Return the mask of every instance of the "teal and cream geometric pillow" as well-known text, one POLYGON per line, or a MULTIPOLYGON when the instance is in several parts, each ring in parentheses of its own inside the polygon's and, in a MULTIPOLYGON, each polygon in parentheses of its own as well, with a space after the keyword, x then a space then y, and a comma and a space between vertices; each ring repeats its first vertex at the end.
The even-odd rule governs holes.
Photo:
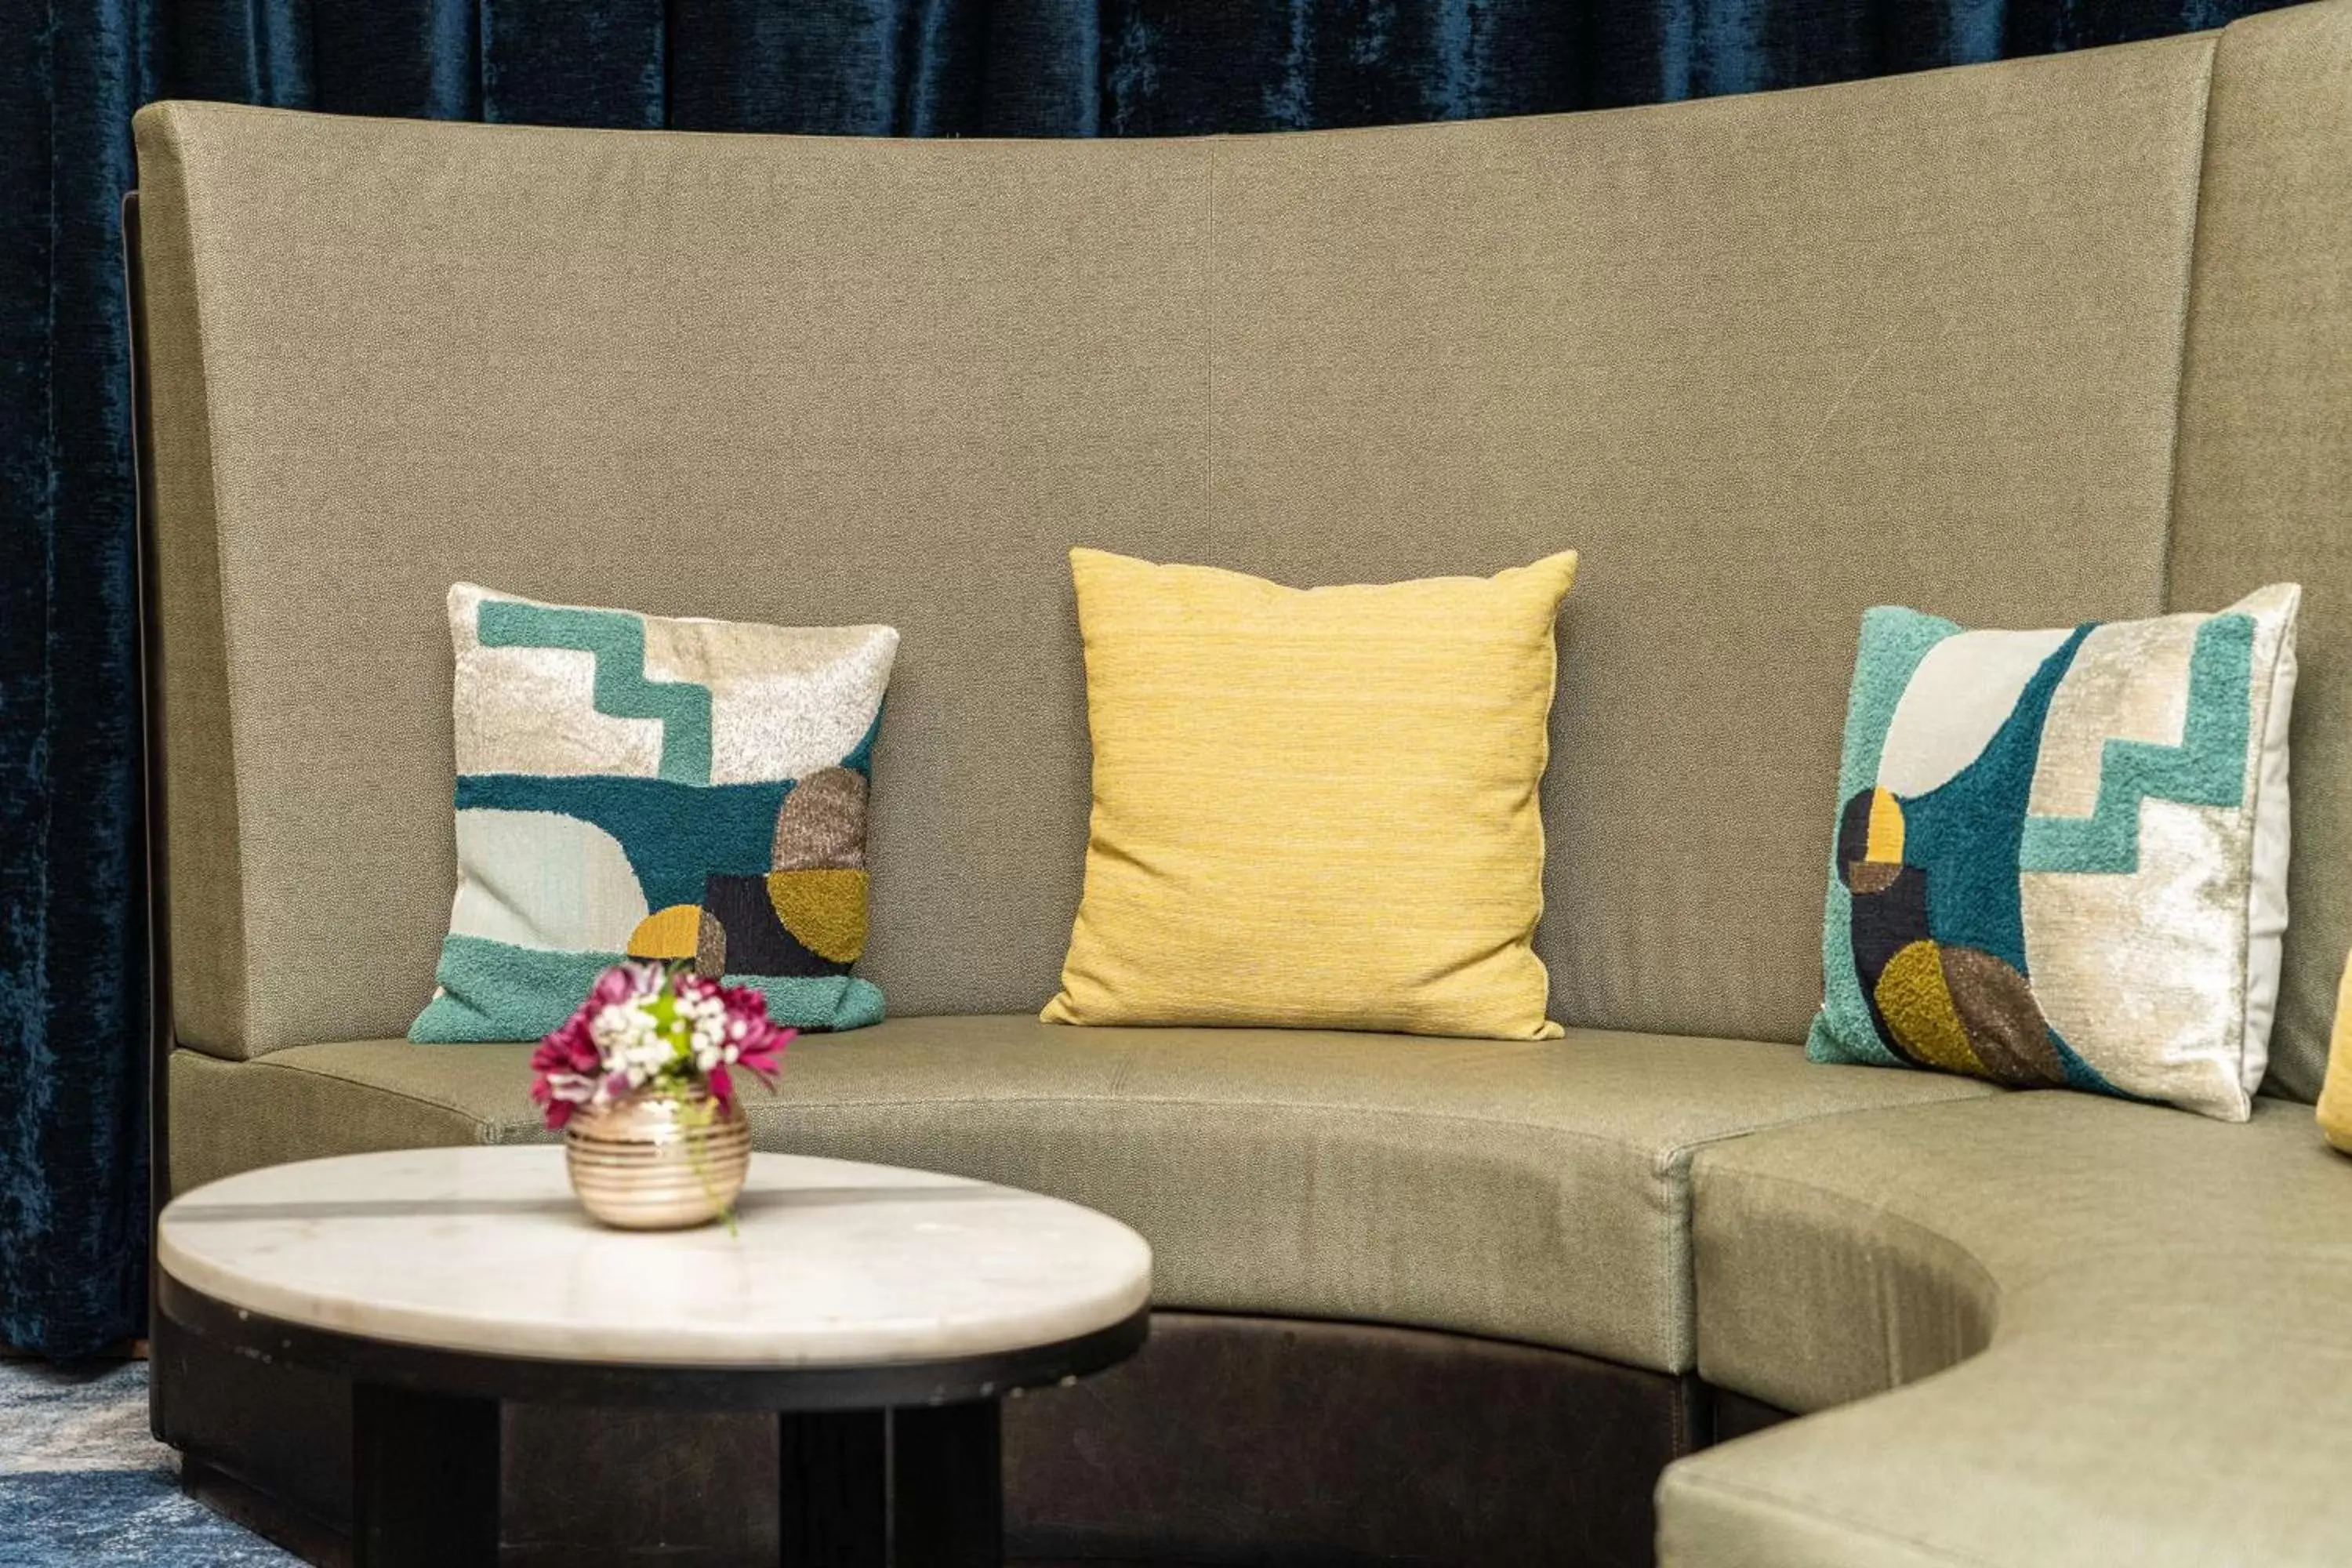
POLYGON ((2245 1121, 2264 1069, 2286 917, 2287 752, 2299 588, 2264 587, 2226 611, 2038 632, 1974 631, 1905 608, 1866 613, 1846 724, 1824 947, 1824 1003, 1807 1044, 1814 1060, 1937 1068, 2022 1087, 2065 1087, 2173 1104, 2228 1121, 2245 1121))
POLYGON ((850 972, 866 932, 866 828, 870 759, 898 638, 891 627, 789 628, 538 604, 460 583, 447 596, 455 654, 456 824, 459 881, 432 998, 409 1031, 415 1042, 524 1040, 552 1031, 575 1009, 600 971, 625 956, 695 959, 700 973, 762 989, 777 1023, 814 1030, 845 1030, 881 1020, 882 994, 850 972))

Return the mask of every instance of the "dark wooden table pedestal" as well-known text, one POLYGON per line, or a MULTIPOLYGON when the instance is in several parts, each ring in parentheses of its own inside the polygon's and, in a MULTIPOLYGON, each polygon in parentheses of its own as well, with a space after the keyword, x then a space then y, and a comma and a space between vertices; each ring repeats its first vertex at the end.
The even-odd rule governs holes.
POLYGON ((707 1411, 760 1409, 778 1412, 779 1557, 782 1568, 998 1568, 1003 1557, 1000 1402, 1004 1394, 1097 1372, 1132 1355, 1148 1336, 1149 1310, 1075 1340, 954 1361, 807 1369, 629 1366, 489 1356, 410 1346, 283 1322, 218 1302, 164 1276, 158 1291, 164 1310, 184 1329, 226 1341, 257 1361, 308 1366, 353 1378, 352 1559, 357 1568, 496 1568, 499 1547, 501 1401, 707 1411))
MULTIPOLYGON (((981 1400, 940 1406, 863 1411, 787 1412, 779 1415, 779 1538, 781 1568, 998 1568, 1002 1562, 1000 1413, 995 1400, 981 1400)), ((436 1395, 364 1383, 354 1387, 353 1560, 358 1568, 493 1568, 499 1545, 499 1408, 496 1400, 436 1395)))
POLYGON ((355 1568, 495 1565, 499 1543, 500 1412, 498 1400, 438 1395, 362 1382, 353 1387, 352 1554, 355 1568))
POLYGON ((998 1405, 992 1400, 931 1407, 866 1412, 790 1413, 780 1416, 780 1556, 784 1568, 997 1568, 1002 1561, 1002 1515, 998 1405))

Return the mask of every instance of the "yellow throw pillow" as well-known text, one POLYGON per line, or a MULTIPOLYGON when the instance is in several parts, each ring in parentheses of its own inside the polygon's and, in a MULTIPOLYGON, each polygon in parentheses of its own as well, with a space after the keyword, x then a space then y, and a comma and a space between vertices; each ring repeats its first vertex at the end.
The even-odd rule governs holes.
POLYGON ((1572 552, 1492 576, 1297 590, 1213 567, 1162 565, 1085 549, 1071 552, 1087 675, 1094 801, 1084 892, 1050 1022, 1092 1025, 1261 1025, 1518 1038, 1551 1038, 1546 969, 1530 944, 1542 907, 1544 838, 1538 802, 1556 670, 1555 620, 1577 564, 1572 552))
POLYGON ((2352 1154, 2352 963, 2348 963, 2341 983, 2332 1032, 2328 1063, 2316 1109, 2317 1119, 2327 1142, 2341 1152, 2352 1154))

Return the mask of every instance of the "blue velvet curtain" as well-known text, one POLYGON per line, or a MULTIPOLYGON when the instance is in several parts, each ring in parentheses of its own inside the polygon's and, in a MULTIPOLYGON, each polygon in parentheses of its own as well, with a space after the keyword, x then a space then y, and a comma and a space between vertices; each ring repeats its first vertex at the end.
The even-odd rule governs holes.
POLYGON ((173 95, 355 113, 592 125, 875 134, 1139 135, 1305 128, 1602 107, 1775 88, 2116 42, 2219 25, 2276 0, 0 0, 0 499, 8 528, 0 584, 0 1342, 70 1357, 141 1331, 144 1287, 143 976, 129 413, 116 209, 134 176, 126 121, 147 99, 173 95))

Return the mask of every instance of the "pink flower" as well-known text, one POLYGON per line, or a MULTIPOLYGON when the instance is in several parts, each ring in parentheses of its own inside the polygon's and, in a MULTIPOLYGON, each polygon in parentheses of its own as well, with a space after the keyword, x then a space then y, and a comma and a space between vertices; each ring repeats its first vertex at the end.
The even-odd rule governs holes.
POLYGON ((593 1081, 570 1069, 569 1053, 550 1037, 534 1054, 532 1066, 539 1070, 530 1092, 532 1100, 545 1108, 546 1125, 551 1130, 562 1130, 581 1105, 593 1096, 593 1081))
POLYGON ((626 1002, 639 996, 655 994, 661 990, 667 975, 662 965, 651 963, 625 962, 607 968, 601 973, 592 988, 585 1010, 592 1012, 605 1006, 626 1002))
POLYGON ((593 1033, 593 1020, 604 1008, 659 991, 667 976, 659 964, 626 963, 607 968, 598 976, 586 1001, 562 1025, 542 1038, 530 1061, 536 1076, 531 1093, 534 1100, 545 1108, 545 1121, 550 1130, 561 1130, 583 1105, 595 1098, 605 1066, 593 1033))
POLYGON ((593 1074, 601 1065, 601 1056, 591 1035, 588 1010, 583 1007, 556 1030, 543 1037, 532 1058, 532 1068, 539 1072, 562 1072, 584 1075, 593 1074))
POLYGON ((782 1058, 785 1047, 796 1035, 796 1030, 778 1029, 771 1026, 763 1037, 748 1041, 738 1048, 737 1063, 753 1073, 772 1087, 782 1066, 782 1058))
POLYGON ((775 1026, 770 1018, 764 995, 753 987, 724 987, 720 994, 727 1009, 730 1038, 736 1061, 772 1088, 781 1068, 783 1050, 798 1031, 775 1026))

